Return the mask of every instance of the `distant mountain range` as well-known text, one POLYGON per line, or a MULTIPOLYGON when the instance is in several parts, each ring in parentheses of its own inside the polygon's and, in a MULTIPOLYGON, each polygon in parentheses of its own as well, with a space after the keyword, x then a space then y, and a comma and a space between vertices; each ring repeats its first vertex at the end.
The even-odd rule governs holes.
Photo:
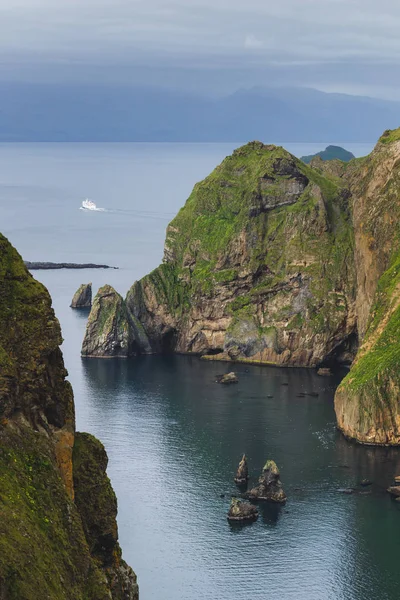
POLYGON ((368 142, 378 137, 385 129, 398 127, 400 123, 400 103, 359 96, 326 93, 306 88, 256 88, 238 91, 228 96, 217 98, 204 97, 155 88, 113 86, 0 83, 0 141, 123 141, 238 142, 256 139, 266 142, 368 142))

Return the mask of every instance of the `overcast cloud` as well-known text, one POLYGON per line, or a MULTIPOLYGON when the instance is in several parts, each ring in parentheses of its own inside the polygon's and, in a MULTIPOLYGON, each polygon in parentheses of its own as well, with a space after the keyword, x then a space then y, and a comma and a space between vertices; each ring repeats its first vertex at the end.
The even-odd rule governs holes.
POLYGON ((121 81, 203 89, 212 92, 230 91, 242 86, 263 85, 306 85, 329 91, 367 94, 391 98, 400 98, 400 5, 399 0, 248 0, 56 0, 0 0, 0 78, 28 80, 86 80, 101 82, 121 81))

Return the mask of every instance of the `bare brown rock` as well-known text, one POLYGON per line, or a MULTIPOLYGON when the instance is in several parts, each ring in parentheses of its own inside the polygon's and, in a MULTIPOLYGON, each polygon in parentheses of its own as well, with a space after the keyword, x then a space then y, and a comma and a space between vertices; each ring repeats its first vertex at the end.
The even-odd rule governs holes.
POLYGON ((236 475, 234 479, 235 483, 239 485, 243 485, 247 483, 249 477, 248 472, 248 466, 247 462, 246 455, 244 454, 239 464, 238 469, 236 475))
POLYGON ((245 502, 236 498, 232 498, 231 504, 228 513, 227 517, 228 521, 237 522, 254 521, 258 518, 259 514, 257 508, 248 502, 245 502))
POLYGON ((263 501, 268 501, 278 503, 285 503, 287 498, 283 490, 278 467, 274 461, 268 460, 264 467, 257 486, 253 488, 247 493, 247 497, 252 500, 263 501))

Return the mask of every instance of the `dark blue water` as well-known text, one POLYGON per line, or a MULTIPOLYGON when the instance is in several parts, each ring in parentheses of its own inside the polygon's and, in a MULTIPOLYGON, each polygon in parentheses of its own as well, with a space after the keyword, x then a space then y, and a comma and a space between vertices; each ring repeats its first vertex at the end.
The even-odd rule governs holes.
MULTIPOLYGON (((227 145, 77 145, 0 146, 1 228, 27 259, 109 262, 123 267, 117 272, 36 272, 52 294, 65 337, 63 352, 75 394, 78 428, 94 433, 104 442, 110 458, 109 473, 118 496, 120 540, 125 557, 138 573, 142 600, 244 600, 248 598, 290 600, 396 600, 399 596, 400 506, 389 498, 385 491, 394 474, 400 474, 400 450, 368 448, 348 443, 335 429, 333 394, 341 374, 322 379, 312 371, 237 366, 239 385, 227 387, 216 385, 214 376, 227 369, 223 364, 203 362, 193 357, 147 357, 123 361, 81 360, 79 353, 87 315, 68 308, 77 285, 92 280, 95 288, 108 281, 123 293, 134 280, 157 265, 161 257, 164 231, 170 215, 183 203, 194 182, 202 177, 231 150, 227 145), (285 507, 263 506, 258 522, 246 527, 232 527, 225 520, 231 494, 235 492, 233 475, 243 452, 248 455, 252 483, 268 457, 277 461, 288 500, 285 507), (87 195, 110 212, 86 214, 77 208, 87 195), (363 489, 357 484, 364 478, 372 479, 373 486, 363 489), (337 489, 355 487, 353 495, 341 494, 337 489), (298 397, 301 392, 319 393, 315 396, 298 397)), ((314 148, 304 148, 298 154, 309 154, 314 148)))

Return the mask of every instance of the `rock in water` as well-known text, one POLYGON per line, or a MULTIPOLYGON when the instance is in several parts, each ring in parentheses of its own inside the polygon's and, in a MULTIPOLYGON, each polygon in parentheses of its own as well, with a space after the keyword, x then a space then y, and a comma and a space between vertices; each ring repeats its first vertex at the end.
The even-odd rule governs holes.
POLYGON ((230 507, 228 513, 227 517, 228 521, 253 521, 257 519, 259 514, 257 508, 248 502, 245 502, 241 500, 236 498, 232 498, 230 507))
POLYGON ((151 349, 148 339, 141 325, 129 311, 122 297, 109 285, 104 285, 98 292, 94 300, 87 324, 81 352, 82 356, 91 357, 125 357, 142 353, 150 353, 151 349))
POLYGON ((392 486, 387 489, 387 492, 393 496, 397 498, 400 497, 400 486, 396 485, 397 486, 392 486))
POLYGON ((127 311, 122 298, 111 286, 105 284, 98 292, 94 300, 87 324, 85 336, 82 347, 82 356, 97 357, 126 357, 132 349, 133 341, 129 324, 127 311))
POLYGON ((229 373, 223 375, 217 376, 217 383, 224 384, 229 384, 238 383, 238 379, 236 374, 233 371, 229 373))
POLYGON ((248 479, 248 467, 247 462, 246 455, 244 454, 239 464, 237 472, 235 477, 234 480, 238 485, 243 485, 247 483, 248 479))
POLYGON ((264 467, 257 486, 253 488, 248 492, 247 496, 249 499, 269 501, 279 503, 285 503, 287 498, 283 490, 278 467, 273 460, 268 460, 264 467))
POLYGON ((320 376, 329 376, 332 374, 330 368, 324 367, 318 369, 317 374, 320 376))
POLYGON ((78 289, 74 295, 71 304, 71 308, 91 308, 92 304, 92 283, 82 284, 78 289))

